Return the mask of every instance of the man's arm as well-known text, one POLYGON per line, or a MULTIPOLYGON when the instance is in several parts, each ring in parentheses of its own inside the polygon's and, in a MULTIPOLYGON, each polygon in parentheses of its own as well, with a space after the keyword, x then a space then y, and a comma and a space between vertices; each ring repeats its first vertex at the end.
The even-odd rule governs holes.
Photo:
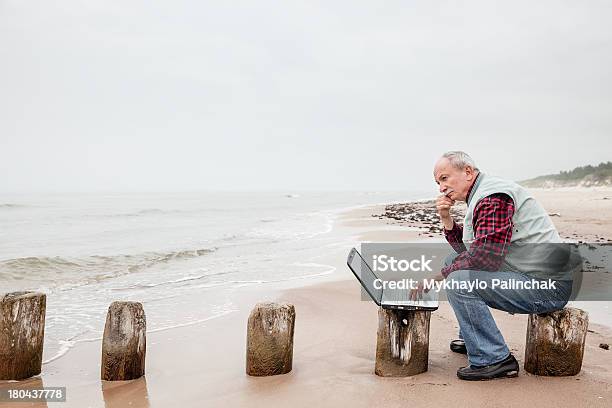
POLYGON ((449 229, 444 228, 445 237, 448 243, 452 246, 456 253, 459 254, 467 250, 462 240, 463 230, 463 226, 454 222, 452 229, 448 230, 449 229))
MULTIPOLYGON (((482 199, 476 206, 473 219, 475 236, 469 250, 460 252, 452 264, 442 269, 441 273, 445 278, 454 271, 461 269, 495 271, 499 270, 507 253, 512 234, 512 218, 515 210, 513 201, 507 194, 493 194, 482 199)), ((448 234, 457 234, 452 229, 448 234)), ((462 241, 461 245, 466 248, 462 241)))

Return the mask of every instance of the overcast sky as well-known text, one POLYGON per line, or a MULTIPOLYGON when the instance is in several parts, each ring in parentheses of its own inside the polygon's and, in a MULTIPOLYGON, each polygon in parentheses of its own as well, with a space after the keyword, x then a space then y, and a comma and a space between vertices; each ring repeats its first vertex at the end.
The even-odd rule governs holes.
POLYGON ((0 0, 0 192, 29 191, 271 190, 414 190, 432 187, 432 163, 445 150, 461 149, 470 153, 484 171, 517 180, 612 159, 612 1, 354 1, 252 1, 0 0))

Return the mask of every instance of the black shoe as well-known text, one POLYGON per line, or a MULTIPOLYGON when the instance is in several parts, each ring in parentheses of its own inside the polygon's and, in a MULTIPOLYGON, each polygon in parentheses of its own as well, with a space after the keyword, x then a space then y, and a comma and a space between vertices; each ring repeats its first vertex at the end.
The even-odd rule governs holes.
POLYGON ((481 380, 490 380, 496 378, 510 378, 517 377, 519 372, 519 364, 511 353, 507 358, 497 363, 486 366, 469 366, 461 368, 457 370, 457 376, 463 380, 470 380, 474 381, 481 380))
POLYGON ((467 351, 464 340, 460 339, 457 339, 450 342, 450 350, 457 353, 463 354, 467 354, 467 351))

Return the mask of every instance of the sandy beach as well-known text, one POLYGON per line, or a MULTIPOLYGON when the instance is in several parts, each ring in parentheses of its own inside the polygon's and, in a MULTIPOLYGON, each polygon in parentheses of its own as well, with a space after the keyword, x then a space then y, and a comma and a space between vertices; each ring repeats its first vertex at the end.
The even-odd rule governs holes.
MULTIPOLYGON (((91 407, 219 407, 323 406, 386 407, 435 407, 439 406, 478 407, 492 406, 507 407, 530 405, 541 407, 609 407, 612 403, 612 352, 599 347, 601 343, 612 344, 612 322, 590 322, 582 370, 578 376, 558 378, 532 376, 523 370, 524 351, 527 316, 494 311, 494 316, 509 346, 521 365, 519 378, 472 383, 459 380, 455 371, 466 364, 466 357, 449 351, 447 343, 456 336, 458 326, 450 306, 445 302, 431 316, 429 369, 426 373, 406 378, 379 378, 374 373, 377 309, 373 303, 360 301, 359 287, 344 263, 348 248, 342 247, 321 262, 334 266, 337 270, 333 274, 305 281, 236 288, 235 293, 240 300, 238 309, 224 317, 176 328, 148 333, 146 376, 136 381, 108 383, 100 381, 100 340, 80 343, 64 356, 46 364, 40 377, 17 383, 2 382, 1 388, 20 387, 67 386, 67 403, 38 404, 33 406, 91 407), (286 301, 296 305, 296 319, 293 371, 289 374, 263 378, 250 378, 245 373, 245 340, 248 314, 255 303, 266 300, 286 301)), ((533 190, 534 194, 548 211, 563 237, 588 242, 609 242, 612 238, 612 189, 575 189, 533 190)), ((351 210, 341 215, 334 226, 334 234, 355 237, 355 244, 365 241, 441 240, 441 233, 431 228, 433 220, 421 224, 384 217, 385 205, 351 210)), ((186 304, 196 308, 200 301, 195 294, 186 304)), ((5 403, 1 406, 29 406, 23 403, 12 404, 5 403)))

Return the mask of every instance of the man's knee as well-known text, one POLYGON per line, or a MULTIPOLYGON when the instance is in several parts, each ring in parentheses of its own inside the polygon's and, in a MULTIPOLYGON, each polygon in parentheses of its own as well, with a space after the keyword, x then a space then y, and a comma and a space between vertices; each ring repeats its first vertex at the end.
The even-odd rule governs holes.
POLYGON ((449 297, 473 294, 473 293, 468 282, 472 279, 470 270, 457 270, 450 273, 447 277, 447 290, 446 288, 447 297, 449 297))
POLYGON ((460 269, 462 270, 456 270, 450 273, 447 277, 448 280, 460 282, 464 281, 468 281, 472 279, 471 274, 471 270, 460 269))

